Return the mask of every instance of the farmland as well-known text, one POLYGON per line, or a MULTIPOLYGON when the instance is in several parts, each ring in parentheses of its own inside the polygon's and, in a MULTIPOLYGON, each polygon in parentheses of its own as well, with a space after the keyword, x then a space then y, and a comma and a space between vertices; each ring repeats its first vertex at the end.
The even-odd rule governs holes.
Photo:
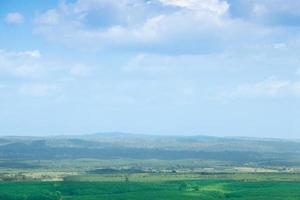
POLYGON ((190 137, 140 136, 127 134, 106 133, 86 136, 50 137, 5 137, 0 140, 0 200, 63 200, 144 199, 187 199, 220 200, 224 199, 233 200, 295 200, 300 199, 300 154, 299 141, 236 138, 190 137))
POLYGON ((23 181, 25 182, 4 182, 0 183, 0 199, 11 200, 58 200, 62 199, 67 200, 87 200, 110 199, 192 199, 219 200, 223 199, 234 200, 264 200, 268 199, 285 200, 295 200, 300 198, 300 175, 290 176, 286 174, 252 174, 218 175, 214 174, 208 175, 191 174, 187 175, 158 174, 154 175, 129 175, 84 176, 75 176, 59 182, 23 181), (108 182, 109 176, 113 178, 108 182))

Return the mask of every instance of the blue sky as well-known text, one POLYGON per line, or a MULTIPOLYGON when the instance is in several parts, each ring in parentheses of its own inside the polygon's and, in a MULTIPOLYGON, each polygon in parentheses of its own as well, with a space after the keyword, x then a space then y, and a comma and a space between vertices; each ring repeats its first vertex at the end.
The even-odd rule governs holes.
POLYGON ((300 138, 300 13, 300 2, 296 0, 98 0, 67 0, 63 1, 47 0, 1 0, 0 5, 0 135, 39 135, 82 134, 103 131, 118 131, 153 134, 235 136, 300 138))

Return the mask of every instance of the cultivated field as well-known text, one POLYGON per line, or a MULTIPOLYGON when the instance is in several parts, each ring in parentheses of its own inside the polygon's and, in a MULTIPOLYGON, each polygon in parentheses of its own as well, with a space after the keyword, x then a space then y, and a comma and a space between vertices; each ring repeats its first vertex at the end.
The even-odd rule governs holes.
POLYGON ((5 137, 0 140, 0 200, 120 200, 149 200, 187 199, 208 200, 300 200, 300 141, 247 139, 241 138, 187 137, 142 136, 114 133, 112 134, 99 134, 82 137, 78 136, 42 138, 28 137, 5 137))
POLYGON ((45 182, 41 181, 5 182, 0 183, 0 199, 3 200, 94 200, 103 200, 126 199, 131 200, 136 199, 151 200, 156 199, 160 200, 171 199, 177 200, 184 199, 221 200, 225 199, 232 200, 297 200, 300 198, 300 175, 296 174, 292 175, 288 174, 214 174, 207 175, 191 174, 158 174, 154 175, 144 174, 123 174, 121 175, 100 175, 76 176, 68 177, 63 181, 55 182, 57 181, 45 182))

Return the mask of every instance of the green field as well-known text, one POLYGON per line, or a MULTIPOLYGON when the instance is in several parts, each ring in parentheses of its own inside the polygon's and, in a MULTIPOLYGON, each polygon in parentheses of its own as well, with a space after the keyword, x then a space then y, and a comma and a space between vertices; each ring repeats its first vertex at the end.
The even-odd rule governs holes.
MULTIPOLYGON (((3 200, 95 200, 133 199, 154 200, 176 199, 219 200, 225 199, 232 200, 296 200, 300 199, 300 181, 296 179, 290 174, 285 175, 283 174, 264 174, 228 175, 221 178, 217 176, 210 177, 195 175, 194 176, 190 175, 163 175, 165 176, 157 175, 154 176, 144 175, 129 176, 125 175, 120 176, 110 175, 115 178, 107 182, 109 176, 75 176, 60 182, 43 182, 39 181, 23 182, 4 182, 0 183, 0 199, 3 200)), ((294 176, 299 178, 299 174, 294 176)))
POLYGON ((238 138, 188 137, 145 136, 122 134, 96 134, 84 136, 40 138, 30 137, 7 137, 0 139, 0 200, 112 200, 116 199, 141 200, 165 200, 172 199, 223 200, 300 200, 300 141, 248 139, 238 138))

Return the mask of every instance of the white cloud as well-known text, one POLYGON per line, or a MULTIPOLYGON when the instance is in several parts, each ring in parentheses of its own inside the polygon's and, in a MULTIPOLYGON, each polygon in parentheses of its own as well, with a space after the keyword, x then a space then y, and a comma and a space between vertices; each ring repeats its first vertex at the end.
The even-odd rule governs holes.
POLYGON ((268 11, 267 7, 265 5, 261 4, 255 4, 253 7, 253 11, 256 16, 261 16, 267 13, 268 11))
POLYGON ((15 57, 15 58, 17 57, 32 58, 36 59, 41 57, 41 54, 39 50, 22 51, 16 52, 1 50, 0 48, 0 52, 3 56, 5 54, 6 56, 11 57, 15 57))
MULTIPOLYGON (((213 72, 213 76, 214 75, 223 71, 231 70, 240 68, 240 63, 244 63, 248 61, 237 56, 237 54, 231 53, 225 52, 227 53, 203 54, 177 55, 168 55, 154 54, 140 53, 134 56, 122 67, 123 71, 128 72, 139 72, 164 73, 172 73, 173 76, 188 74, 193 76, 197 74, 202 75, 200 74, 206 73, 213 72)), ((252 57, 248 60, 252 60, 252 57)))
POLYGON ((265 26, 272 26, 273 28, 277 27, 278 28, 282 28, 282 26, 286 26, 285 29, 289 26, 300 26, 299 19, 300 15, 299 12, 300 6, 300 2, 295 0, 271 0, 273 1, 267 0, 235 0, 232 2, 228 0, 234 8, 232 12, 234 17, 249 21, 253 23, 261 24, 265 26))
POLYGON ((176 6, 181 7, 200 12, 207 12, 218 15, 222 15, 226 13, 227 13, 228 9, 229 9, 229 5, 226 1, 212 0, 160 0, 163 4, 176 6))
POLYGON ((288 95, 299 96, 300 92, 300 82, 298 81, 284 80, 279 80, 275 77, 271 77, 262 81, 255 83, 244 84, 240 85, 236 88, 234 90, 222 92, 221 97, 230 98, 251 97, 275 97, 281 95, 288 95))
MULTIPOLYGON (((50 40, 90 50, 95 49, 105 50, 109 49, 118 50, 128 49, 132 51, 178 53, 187 54, 202 51, 206 53, 223 44, 223 40, 228 36, 234 39, 239 38, 232 36, 242 31, 231 31, 237 29, 244 29, 244 27, 240 27, 241 22, 232 21, 227 14, 229 6, 226 1, 214 0, 166 0, 154 1, 147 3, 141 0, 136 0, 132 1, 126 0, 119 1, 115 0, 78 0, 73 3, 65 3, 61 4, 56 8, 48 11, 37 16, 35 22, 36 22, 35 33, 44 35, 50 40)), ((255 27, 251 27, 252 30, 248 34, 252 36, 246 38, 254 38, 257 33, 262 34, 252 29, 255 27)))
POLYGON ((36 97, 40 97, 49 95, 54 92, 58 90, 57 86, 53 85, 45 84, 23 84, 25 85, 21 85, 19 89, 20 94, 32 96, 36 97))
POLYGON ((35 22, 39 24, 50 25, 57 25, 59 22, 60 15, 58 14, 56 10, 48 10, 47 12, 41 15, 37 18, 36 18, 35 22))
POLYGON ((17 12, 11 12, 13 13, 8 13, 5 18, 5 22, 8 24, 20 25, 21 24, 24 22, 24 18, 22 14, 17 12))
POLYGON ((40 58, 41 56, 41 54, 39 50, 35 50, 31 51, 28 51, 20 52, 19 55, 28 56, 32 58, 40 58))
POLYGON ((39 60, 40 57, 41 59, 41 54, 39 50, 25 51, 15 52, 3 50, 0 49, 0 71, 3 71, 14 76, 25 77, 33 77, 37 76, 42 73, 43 69, 42 65, 39 60))

